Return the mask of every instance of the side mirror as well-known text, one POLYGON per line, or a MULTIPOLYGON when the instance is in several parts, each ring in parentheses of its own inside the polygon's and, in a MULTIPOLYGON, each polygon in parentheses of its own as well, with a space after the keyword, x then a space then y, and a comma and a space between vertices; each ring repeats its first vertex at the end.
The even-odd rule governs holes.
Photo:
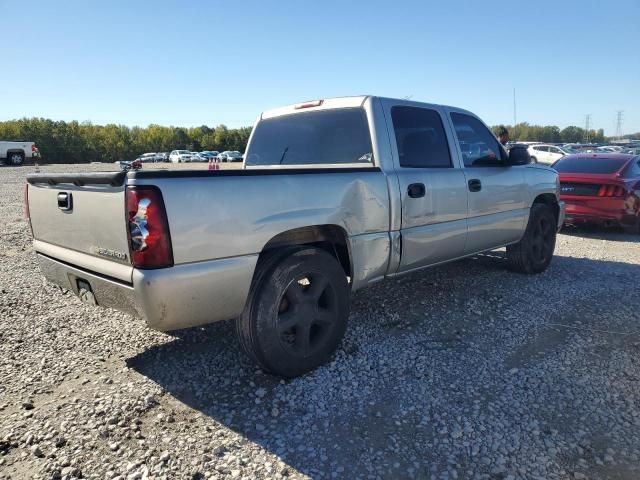
POLYGON ((515 144, 509 149, 508 158, 506 164, 512 166, 525 165, 531 163, 531 158, 526 145, 520 144, 515 144))

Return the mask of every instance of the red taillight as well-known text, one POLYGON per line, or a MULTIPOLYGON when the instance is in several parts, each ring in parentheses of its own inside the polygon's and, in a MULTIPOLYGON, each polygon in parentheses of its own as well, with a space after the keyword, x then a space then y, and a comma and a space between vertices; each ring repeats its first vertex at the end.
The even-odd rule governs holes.
POLYGON ((618 185, 602 185, 598 192, 598 197, 620 197, 624 196, 625 192, 624 188, 618 185))
POLYGON ((173 260, 169 228, 161 192, 157 187, 149 186, 127 187, 126 195, 128 234, 131 257, 133 265, 138 268, 158 268, 169 267, 173 265, 173 260))
POLYGON ((30 230, 32 235, 33 235, 32 224, 31 225, 30 212, 28 200, 28 184, 26 184, 24 189, 23 196, 23 210, 25 218, 29 226, 29 230, 30 230))

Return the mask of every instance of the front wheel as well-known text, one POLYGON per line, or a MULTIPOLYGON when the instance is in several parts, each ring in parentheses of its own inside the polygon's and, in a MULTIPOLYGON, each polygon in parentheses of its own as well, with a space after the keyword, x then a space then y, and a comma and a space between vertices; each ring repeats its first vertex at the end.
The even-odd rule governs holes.
POLYGON ((243 313, 237 321, 236 328, 241 345, 248 355, 265 370, 277 375, 289 378, 301 375, 323 364, 330 359, 345 333, 349 313, 350 289, 343 268, 333 256, 323 250, 315 248, 299 248, 281 251, 271 254, 260 262, 252 286, 252 294, 243 313))
POLYGON ((542 203, 535 203, 531 208, 529 220, 523 237, 518 243, 507 246, 507 259, 511 268, 515 271, 527 274, 541 273, 547 268, 552 259, 555 248, 556 238, 556 223, 555 216, 550 206, 542 203))
POLYGON ((532 156, 530 157, 531 163, 536 163, 538 162, 536 157, 534 156, 532 156))

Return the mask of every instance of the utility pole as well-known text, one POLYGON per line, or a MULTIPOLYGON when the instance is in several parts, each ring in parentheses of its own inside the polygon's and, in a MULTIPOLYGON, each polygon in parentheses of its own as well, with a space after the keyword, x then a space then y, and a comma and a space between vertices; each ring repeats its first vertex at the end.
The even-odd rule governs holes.
POLYGON ((514 86, 513 91, 513 123, 514 127, 515 127, 517 123, 516 110, 516 90, 514 86))
POLYGON ((585 124, 586 142, 587 144, 590 143, 590 126, 591 114, 586 114, 585 117, 585 124))
POLYGON ((616 132, 616 136, 618 140, 622 140, 622 131, 623 115, 624 111, 620 110, 618 111, 617 111, 616 132))

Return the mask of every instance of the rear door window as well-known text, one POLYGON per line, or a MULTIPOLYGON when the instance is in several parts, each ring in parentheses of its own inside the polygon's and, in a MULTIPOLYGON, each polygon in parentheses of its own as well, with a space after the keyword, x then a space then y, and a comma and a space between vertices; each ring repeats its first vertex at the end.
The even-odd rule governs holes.
POLYGON ((357 163, 364 164, 372 164, 373 156, 370 135, 364 110, 360 108, 339 109, 300 113, 265 119, 258 122, 246 155, 246 166, 345 164, 357 163))
POLYGON ((476 118, 469 115, 453 112, 451 117, 462 154, 465 167, 492 166, 502 166, 502 156, 501 149, 497 140, 493 134, 476 118))
POLYGON ((391 112, 399 158, 400 167, 431 168, 442 168, 453 167, 448 143, 440 115, 437 111, 425 108, 401 106, 391 108, 391 112))

